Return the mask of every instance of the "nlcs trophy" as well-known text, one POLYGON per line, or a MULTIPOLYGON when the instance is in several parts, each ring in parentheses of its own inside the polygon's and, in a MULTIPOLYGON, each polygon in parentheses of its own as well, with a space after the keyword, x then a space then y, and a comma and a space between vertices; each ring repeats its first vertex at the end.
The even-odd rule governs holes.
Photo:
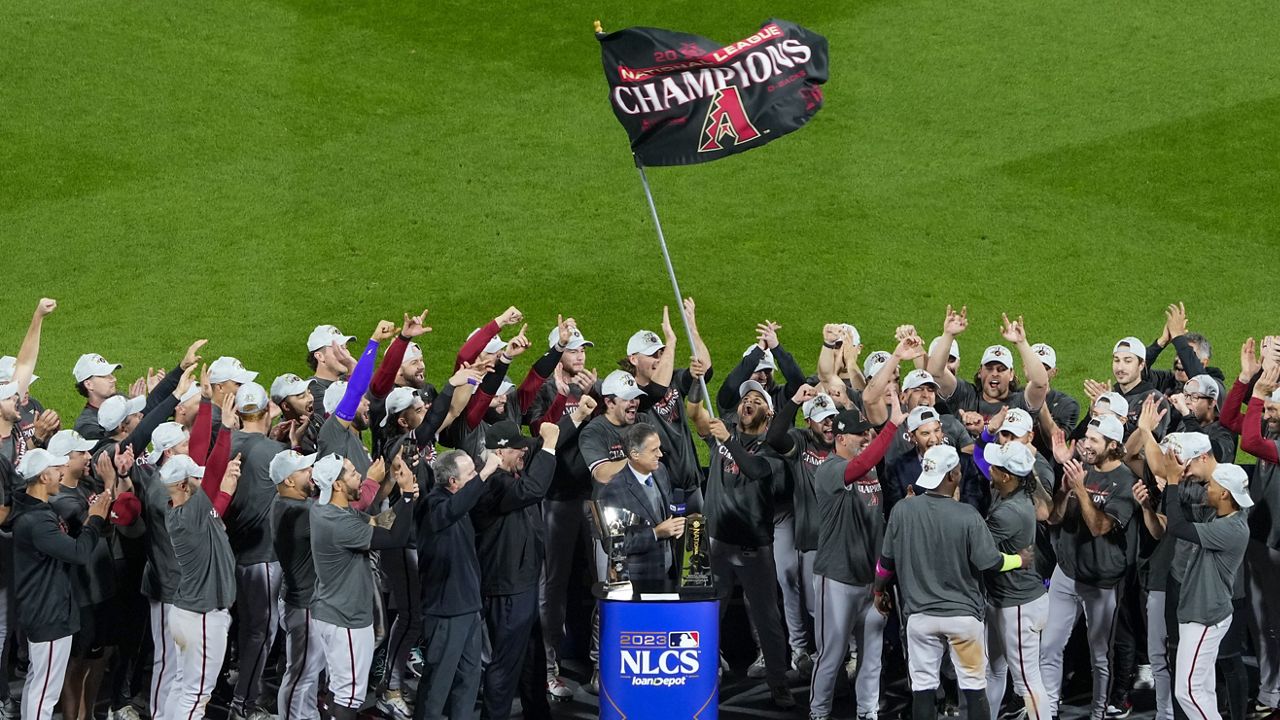
POLYGON ((593 500, 590 504, 593 520, 599 535, 602 547, 607 560, 606 575, 603 579, 606 591, 630 590, 631 586, 626 569, 625 534, 627 527, 635 524, 636 518, 634 513, 625 509, 603 505, 593 500))
POLYGON ((679 571, 679 581, 681 590, 690 591, 713 591, 713 586, 709 554, 709 544, 706 532, 706 524, 702 514, 687 515, 679 571))

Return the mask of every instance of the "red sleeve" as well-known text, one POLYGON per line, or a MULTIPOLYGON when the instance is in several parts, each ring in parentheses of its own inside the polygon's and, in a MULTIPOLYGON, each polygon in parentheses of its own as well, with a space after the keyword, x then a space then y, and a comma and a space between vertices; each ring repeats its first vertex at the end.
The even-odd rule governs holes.
POLYGON ((478 427, 489 407, 490 402, 495 396, 481 390, 477 389, 469 401, 464 413, 464 418, 468 428, 473 430, 478 427))
POLYGON ((536 368, 531 368, 517 390, 517 397, 519 404, 521 415, 527 413, 541 387, 546 380, 546 377, 541 376, 536 372, 536 368))
POLYGON ((1280 454, 1275 443, 1263 437, 1262 430, 1263 400, 1257 397, 1249 399, 1248 410, 1244 418, 1244 423, 1241 448, 1258 459, 1273 463, 1280 463, 1280 454))
POLYGON ((567 400, 566 396, 557 392, 553 402, 542 416, 533 420, 530 424, 530 429, 534 436, 538 435, 540 425, 547 422, 554 423, 558 423, 563 416, 565 407, 567 400))
POLYGON ((847 465, 844 474, 844 483, 848 486, 871 471, 880 461, 886 452, 896 433, 897 427, 893 422, 888 422, 868 447, 847 465))
POLYGON ((212 451, 205 466, 205 472, 201 485, 211 501, 216 500, 225 471, 229 462, 230 450, 230 431, 224 427, 219 432, 212 451))
POLYGON ((393 388, 395 379, 402 364, 409 341, 402 336, 397 336, 388 348, 371 381, 369 391, 374 398, 385 398, 393 388))
POLYGON ((369 508, 378 492, 380 487, 379 483, 366 479, 362 483, 360 489, 360 496, 359 500, 350 502, 351 508, 364 512, 369 508))
POLYGON ((489 341, 499 333, 500 327, 495 320, 488 323, 467 340, 459 351, 455 362, 454 371, 458 370, 463 364, 472 362, 477 358, 489 341))
POLYGON ((190 434, 189 447, 189 456, 199 464, 206 464, 209 455, 212 423, 212 403, 208 400, 202 400, 190 434))
POLYGON ((232 500, 231 495, 219 489, 216 495, 212 500, 212 504, 219 517, 224 516, 232 500))
POLYGON ((1236 434, 1240 434, 1242 430, 1243 416, 1240 410, 1241 406, 1245 401, 1249 388, 1248 384, 1242 383, 1237 379, 1232 386, 1225 399, 1220 422, 1226 428, 1236 434))

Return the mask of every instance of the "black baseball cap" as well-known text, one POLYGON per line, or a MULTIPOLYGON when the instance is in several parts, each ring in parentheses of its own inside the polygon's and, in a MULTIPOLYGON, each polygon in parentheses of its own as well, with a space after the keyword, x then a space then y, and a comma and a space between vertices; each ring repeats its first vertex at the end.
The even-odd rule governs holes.
POLYGON ((529 447, 533 442, 531 438, 524 436, 521 432, 519 425, 510 420, 504 420, 492 425, 486 432, 485 445, 488 450, 505 449, 520 449, 529 447))
POLYGON ((832 432, 835 434, 861 434, 866 432, 873 427, 866 419, 861 412, 855 408, 842 411, 836 415, 832 425, 832 432))

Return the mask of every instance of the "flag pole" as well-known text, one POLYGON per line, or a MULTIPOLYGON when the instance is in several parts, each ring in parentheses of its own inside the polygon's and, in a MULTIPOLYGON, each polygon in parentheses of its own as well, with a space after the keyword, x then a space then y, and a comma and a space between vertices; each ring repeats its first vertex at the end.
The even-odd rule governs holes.
MULTIPOLYGON (((643 165, 637 156, 635 162, 652 217, 665 264, 680 313, 692 353, 697 354, 697 346, 690 323, 683 306, 683 298, 669 253, 661 223, 643 165)), ((699 382, 706 408, 712 418, 717 417, 705 382, 705 377, 698 377, 699 382)))

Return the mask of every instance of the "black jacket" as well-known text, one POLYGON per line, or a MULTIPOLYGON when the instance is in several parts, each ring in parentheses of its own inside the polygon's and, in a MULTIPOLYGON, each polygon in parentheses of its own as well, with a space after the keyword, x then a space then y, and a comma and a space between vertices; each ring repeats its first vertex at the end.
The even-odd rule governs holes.
POLYGON ((542 445, 540 441, 528 449, 528 459, 524 471, 516 474, 498 469, 486 482, 484 493, 470 513, 476 532, 476 544, 481 573, 481 596, 511 595, 537 588, 545 552, 545 530, 539 505, 551 484, 555 467, 555 456, 542 450, 542 445))
POLYGON ((19 623, 32 642, 47 642, 74 634, 80 627, 79 607, 72 588, 71 566, 86 564, 92 557, 103 527, 103 518, 89 517, 77 538, 68 534, 65 525, 47 502, 32 498, 24 493, 14 498, 14 511, 18 516, 13 520, 15 596, 19 623))

